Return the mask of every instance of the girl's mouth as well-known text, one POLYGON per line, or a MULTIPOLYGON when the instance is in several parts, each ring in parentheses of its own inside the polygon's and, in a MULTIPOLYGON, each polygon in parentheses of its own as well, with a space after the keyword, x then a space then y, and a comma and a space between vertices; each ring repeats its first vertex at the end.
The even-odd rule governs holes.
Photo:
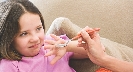
POLYGON ((39 46, 39 44, 36 44, 29 47, 30 48, 38 48, 39 46))

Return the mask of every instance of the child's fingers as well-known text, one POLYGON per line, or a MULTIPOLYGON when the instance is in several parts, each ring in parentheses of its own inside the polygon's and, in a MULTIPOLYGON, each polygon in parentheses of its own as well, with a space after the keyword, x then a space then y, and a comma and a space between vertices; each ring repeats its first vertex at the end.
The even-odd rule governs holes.
POLYGON ((45 40, 44 43, 54 45, 56 42, 53 40, 45 40))
POLYGON ((57 35, 51 34, 51 37, 55 39, 53 40, 54 42, 53 42, 54 44, 62 44, 62 43, 65 43, 65 40, 59 37, 59 36, 56 36, 57 35), (55 41, 54 41, 55 40, 55 41))
POLYGON ((65 55, 65 52, 64 52, 61 54, 56 55, 52 61, 51 60, 51 64, 54 64, 65 55))
POLYGON ((51 62, 51 64, 55 64, 59 59, 61 59, 62 56, 59 55, 55 57, 51 62))
POLYGON ((50 51, 43 56, 49 56, 53 55, 54 52, 52 50, 50 51))
POLYGON ((49 35, 57 41, 61 38, 60 37, 53 34, 51 34, 49 35))
POLYGON ((56 46, 54 45, 50 45, 46 44, 48 45, 44 45, 44 49, 52 49, 56 46))
POLYGON ((54 49, 55 47, 55 43, 57 43, 53 40, 45 40, 44 43, 45 41, 44 48, 45 49, 54 49))

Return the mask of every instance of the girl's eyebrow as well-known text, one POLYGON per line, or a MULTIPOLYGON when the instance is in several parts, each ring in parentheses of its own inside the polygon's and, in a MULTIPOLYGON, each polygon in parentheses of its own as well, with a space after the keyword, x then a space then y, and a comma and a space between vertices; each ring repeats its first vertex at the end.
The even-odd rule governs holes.
POLYGON ((18 32, 18 34, 26 33, 28 31, 20 31, 22 32, 18 32))
POLYGON ((36 26, 39 27, 43 25, 38 25, 40 26, 36 26))
MULTIPOLYGON (((26 30, 22 31, 20 29, 19 33, 26 32, 30 30, 26 30)), ((43 26, 41 25, 39 25, 35 28, 43 26)))
POLYGON ((21 33, 29 31, 30 30, 26 30, 22 31, 20 29, 19 33, 21 33))

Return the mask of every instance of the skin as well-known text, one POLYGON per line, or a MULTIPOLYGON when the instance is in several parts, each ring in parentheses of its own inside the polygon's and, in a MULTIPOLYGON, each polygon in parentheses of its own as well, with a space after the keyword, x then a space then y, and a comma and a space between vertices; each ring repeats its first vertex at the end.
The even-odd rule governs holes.
POLYGON ((87 32, 86 33, 86 29, 91 30, 92 28, 87 27, 81 31, 81 33, 82 37, 78 39, 78 43, 79 42, 78 44, 80 47, 84 47, 86 50, 89 57, 92 62, 98 65, 106 68, 109 69, 114 72, 133 72, 133 62, 131 62, 123 61, 108 55, 107 53, 106 55, 105 48, 101 43, 100 41, 100 37, 98 33, 97 32, 93 33, 93 37, 95 38, 91 38, 87 32), (85 41, 84 45, 83 43, 82 45, 81 41, 85 41))
POLYGON ((44 31, 39 15, 30 13, 26 12, 28 13, 23 14, 20 18, 19 22, 20 26, 20 28, 19 32, 13 42, 13 44, 17 51, 21 54, 26 57, 31 57, 37 55, 40 49, 44 43, 44 31))

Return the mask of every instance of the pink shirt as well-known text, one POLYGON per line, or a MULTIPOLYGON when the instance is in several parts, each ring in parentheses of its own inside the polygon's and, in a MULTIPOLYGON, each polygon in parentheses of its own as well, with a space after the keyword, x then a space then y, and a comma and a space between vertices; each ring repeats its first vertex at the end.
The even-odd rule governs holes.
MULTIPOLYGON (((12 61, 4 59, 3 58, 0 62, 0 72, 76 72, 74 69, 69 66, 69 60, 70 56, 74 55, 73 54, 72 52, 68 52, 59 60, 53 65, 50 64, 50 61, 54 58, 54 54, 53 56, 44 57, 44 56, 47 52, 47 50, 44 50, 43 47, 42 47, 38 55, 35 55, 37 56, 26 58, 28 57, 23 57, 21 61, 12 61)), ((63 36, 59 36, 62 37, 64 39, 68 39, 65 35, 61 35, 63 36)), ((46 37, 46 39, 51 39, 50 37, 46 37)))

